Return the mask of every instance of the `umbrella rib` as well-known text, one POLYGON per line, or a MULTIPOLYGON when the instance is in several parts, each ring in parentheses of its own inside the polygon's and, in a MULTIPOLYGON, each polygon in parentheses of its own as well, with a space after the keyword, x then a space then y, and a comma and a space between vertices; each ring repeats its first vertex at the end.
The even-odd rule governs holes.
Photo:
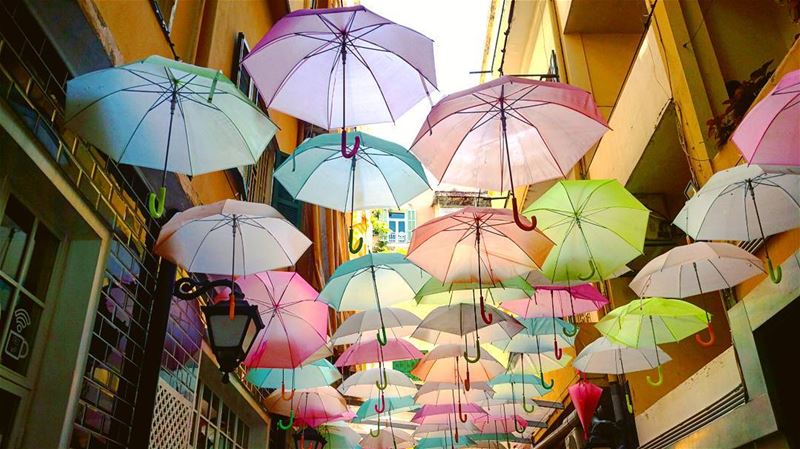
MULTIPOLYGON (((205 235, 201 240, 195 249, 194 254, 190 260, 190 262, 187 267, 187 271, 194 271, 190 268, 193 266, 194 261, 203 245, 205 241, 211 233, 222 228, 226 226, 230 222, 227 220, 221 220, 218 224, 214 225, 205 235)), ((192 222, 187 222, 184 226, 188 224, 192 222)), ((176 229, 176 233, 178 232, 176 229)), ((172 234, 175 235, 175 233, 172 234)))
POLYGON ((194 171, 192 161, 191 147, 189 141, 189 135, 187 127, 187 123, 188 123, 182 102, 177 101, 178 109, 183 121, 183 126, 184 134, 186 141, 186 149, 187 157, 189 165, 190 174, 194 175, 194 171))
MULTIPOLYGON (((286 84, 289 78, 303 65, 311 58, 303 57, 296 62, 286 75, 281 81, 269 100, 264 102, 268 105, 267 106, 271 105, 286 84)), ((310 55, 318 51, 329 44, 325 43, 316 48, 307 54, 306 56, 310 55)))
POLYGON ((152 111, 168 100, 168 92, 164 92, 161 97, 157 98, 147 111, 141 117, 131 134, 118 159, 121 162, 125 155, 133 139, 144 121, 152 111))
POLYGON ((350 45, 352 49, 351 54, 353 54, 360 63, 366 68, 380 93, 384 104, 393 122, 397 122, 389 105, 385 95, 377 78, 371 67, 367 64, 366 60, 359 50, 354 46, 349 38, 345 39, 350 42, 350 45))

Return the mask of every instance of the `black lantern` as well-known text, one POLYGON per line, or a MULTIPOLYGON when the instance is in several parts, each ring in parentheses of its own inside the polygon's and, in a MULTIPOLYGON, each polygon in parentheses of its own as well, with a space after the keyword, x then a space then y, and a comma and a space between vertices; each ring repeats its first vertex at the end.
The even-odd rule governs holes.
POLYGON ((260 331, 265 327, 258 312, 257 306, 251 305, 244 300, 236 298, 234 305, 234 314, 232 320, 230 314, 230 307, 228 301, 222 301, 215 304, 201 307, 208 327, 209 342, 223 373, 223 383, 227 383, 230 372, 234 371, 245 358, 260 331))
POLYGON ((293 434, 295 449, 321 449, 326 445, 327 441, 315 428, 305 428, 293 434), (305 447, 305 442, 310 442, 309 447, 305 447))

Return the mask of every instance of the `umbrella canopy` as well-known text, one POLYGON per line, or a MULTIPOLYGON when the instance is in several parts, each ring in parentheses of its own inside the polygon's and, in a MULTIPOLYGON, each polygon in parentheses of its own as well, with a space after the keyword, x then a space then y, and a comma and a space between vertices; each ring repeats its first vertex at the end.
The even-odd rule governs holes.
POLYGON ((321 292, 320 297, 337 310, 366 310, 377 309, 381 328, 379 335, 382 342, 386 343, 385 322, 380 308, 413 299, 417 291, 431 278, 428 274, 398 253, 379 253, 362 256, 344 263, 337 268, 321 292))
POLYGON ((297 389, 304 389, 324 386, 329 385, 341 379, 342 377, 338 370, 331 363, 323 359, 296 368, 288 369, 266 368, 254 368, 249 370, 247 374, 247 381, 255 386, 259 388, 276 389, 290 385, 297 389))
POLYGON ((441 436, 439 437, 426 437, 419 440, 416 445, 416 449, 426 449, 454 447, 463 447, 471 445, 475 443, 469 438, 462 436, 458 442, 454 441, 446 436, 441 436))
POLYGON ((650 347, 632 348, 615 342, 605 337, 600 337, 585 347, 578 355, 573 362, 573 366, 582 372, 621 375, 627 373, 655 369, 661 364, 671 361, 670 356, 658 347, 650 347))
POLYGON ((495 391, 495 395, 491 399, 499 401, 513 402, 518 401, 531 396, 542 396, 550 391, 542 386, 541 379, 533 375, 528 375, 524 376, 518 373, 504 373, 491 380, 490 384, 495 391))
MULTIPOLYGON (((735 240, 748 241, 783 232, 800 226, 800 175, 778 170, 767 171, 759 166, 746 166, 742 165, 715 173, 707 182, 686 204, 673 223, 696 240, 735 240)), ((767 247, 767 252, 767 263, 773 282, 780 282, 779 266, 774 271, 767 247)))
POLYGON ((322 434, 326 441, 325 448, 330 449, 356 449, 360 447, 359 444, 361 437, 358 433, 353 430, 348 426, 342 423, 338 426, 339 422, 334 423, 330 423, 319 427, 318 431, 322 434))
POLYGON ((756 275, 765 273, 760 259, 741 248, 728 243, 697 242, 688 245, 678 246, 652 260, 640 270, 629 286, 639 297, 649 297, 660 296, 674 298, 683 298, 719 290, 730 288, 756 275))
POLYGON ((381 432, 376 436, 369 434, 364 436, 360 442, 361 447, 365 449, 395 449, 393 448, 403 449, 413 447, 416 443, 413 437, 408 433, 404 431, 391 428, 381 432))
POLYGON ((235 281, 251 304, 256 305, 265 327, 256 339, 245 361, 245 366, 267 368, 295 368, 327 343, 328 305, 317 300, 318 294, 300 275, 294 272, 283 272, 271 271, 241 277, 235 281))
POLYGON ((607 130, 607 125, 589 93, 565 84, 504 76, 475 87, 446 96, 433 107, 414 141, 411 149, 441 183, 498 191, 510 190, 515 210, 517 206, 513 191, 517 187, 566 176, 572 167, 607 130))
POLYGON ((558 344, 550 346, 542 343, 548 340, 555 340, 563 346, 573 346, 576 333, 572 333, 576 326, 563 320, 556 318, 528 318, 518 320, 524 327, 521 331, 509 339, 499 340, 492 343, 495 346, 505 351, 510 352, 538 353, 554 349, 558 344))
POLYGON ((316 388, 297 390, 292 400, 284 400, 281 395, 281 391, 277 390, 270 394, 264 401, 264 405, 273 413, 290 417, 288 424, 284 424, 282 420, 278 423, 286 430, 296 421, 301 421, 311 427, 315 427, 326 422, 335 421, 348 412, 344 397, 332 387, 325 386, 316 388))
MULTIPOLYGON (((420 290, 415 297, 418 304, 437 304, 448 305, 460 303, 471 303, 481 287, 477 282, 460 283, 456 282, 442 282, 432 277, 420 290)), ((515 277, 505 280, 483 285, 482 289, 488 302, 497 307, 501 301, 506 301, 526 298, 534 294, 534 288, 521 277, 515 277)))
POLYGON ((417 388, 411 379, 402 372, 386 368, 373 368, 362 371, 359 371, 350 376, 342 382, 338 389, 343 395, 361 398, 363 399, 376 398, 382 392, 385 397, 400 397, 413 395, 417 392, 417 388), (383 376, 383 383, 388 383, 388 388, 384 389, 379 389, 376 383, 381 381, 383 376))
POLYGON ((236 85, 219 71, 155 56, 151 56, 138 62, 96 71, 69 80, 67 84, 66 117, 68 126, 117 162, 155 169, 163 170, 158 217, 163 213, 166 171, 195 175, 256 163, 278 129, 264 113, 243 94, 236 85))
POLYGON ((402 360, 413 360, 422 358, 423 354, 414 346, 406 340, 398 339, 388 339, 386 345, 381 345, 379 341, 374 339, 368 341, 356 343, 347 348, 339 357, 335 362, 335 366, 340 367, 367 363, 384 362, 402 360))
POLYGON ((372 398, 365 401, 358 409, 356 413, 357 420, 362 421, 380 414, 378 410, 382 411, 380 405, 384 405, 386 413, 392 413, 414 410, 419 407, 411 396, 393 397, 395 396, 387 396, 383 399, 379 398, 372 398))
POLYGON ((177 214, 162 227, 153 252, 190 272, 241 276, 291 266, 295 263, 311 244, 310 240, 298 230, 276 210, 269 205, 232 200, 224 200, 208 205, 196 206, 177 214))
POLYGON ((752 164, 800 166, 800 122, 798 118, 800 114, 800 70, 795 70, 784 75, 772 91, 752 108, 745 116, 734 132, 731 138, 747 161, 752 164))
POLYGON ((479 415, 487 413, 479 405, 472 403, 457 404, 450 403, 448 404, 440 404, 436 405, 432 404, 424 405, 415 413, 411 420, 413 423, 435 423, 436 420, 427 419, 429 418, 444 415, 453 415, 457 414, 472 415, 479 415))
POLYGON ((411 337, 436 344, 457 343, 465 341, 465 336, 478 332, 479 337, 485 341, 495 341, 512 337, 524 329, 523 325, 505 312, 490 306, 486 306, 486 310, 490 311, 495 318, 491 324, 486 324, 482 319, 478 318, 479 313, 470 305, 460 303, 448 306, 440 306, 433 310, 421 321, 416 330, 412 333, 411 337))
POLYGON ((395 308, 383 308, 380 312, 376 310, 368 310, 354 314, 339 325, 331 340, 334 345, 350 344, 368 341, 376 336, 373 332, 380 330, 380 315, 384 316, 384 322, 389 337, 396 338, 409 336, 421 321, 416 315, 406 310, 395 308))
POLYGON ((563 354, 561 358, 557 358, 553 351, 543 351, 539 353, 511 353, 509 356, 509 370, 517 373, 521 372, 524 367, 532 365, 534 369, 540 373, 539 378, 544 382, 544 378, 542 374, 564 368, 572 358, 569 354, 563 354))
POLYGON ((584 439, 589 439, 588 435, 591 424, 592 418, 599 402, 603 389, 591 383, 582 380, 568 388, 569 394, 573 403, 584 430, 584 439))
POLYGON ((440 435, 445 434, 449 436, 457 429, 462 433, 476 433, 480 430, 470 422, 463 423, 458 420, 454 420, 457 422, 451 422, 448 426, 448 423, 422 423, 418 425, 413 434, 416 437, 426 437, 434 435, 442 436, 440 435))
POLYGON ((383 122, 393 122, 431 92, 436 86, 433 43, 430 39, 406 27, 394 23, 360 6, 340 8, 300 10, 286 15, 276 22, 242 62, 252 77, 267 106, 327 129, 383 122))
POLYGON ((507 301, 502 302, 502 307, 525 318, 547 317, 551 316, 564 317, 595 311, 608 304, 608 300, 591 284, 582 284, 574 286, 537 286, 534 294, 527 298, 507 301))
POLYGON ((535 215, 542 231, 556 243, 557 247, 551 252, 542 268, 544 275, 555 281, 567 281, 579 279, 584 281, 609 279, 619 269, 642 253, 649 214, 649 210, 615 180, 580 180, 576 181, 560 181, 539 198, 525 211, 525 215, 535 215))
POLYGON ((492 432, 497 433, 511 433, 517 431, 522 432, 527 425, 527 421, 520 415, 496 415, 486 414, 477 417, 473 420, 474 424, 484 433, 492 432))
POLYGON ((410 373, 427 382, 446 382, 455 383, 467 378, 470 372, 470 381, 487 381, 502 373, 505 369, 499 362, 486 352, 481 352, 478 356, 478 360, 470 365, 463 357, 464 350, 462 344, 443 344, 435 347, 425 355, 410 373))
POLYGON ((417 404, 426 405, 452 404, 457 403, 459 399, 463 398, 463 403, 476 402, 487 397, 491 397, 494 393, 492 388, 485 382, 473 382, 469 391, 463 391, 461 385, 457 383, 428 381, 424 383, 419 389, 414 398, 417 404))

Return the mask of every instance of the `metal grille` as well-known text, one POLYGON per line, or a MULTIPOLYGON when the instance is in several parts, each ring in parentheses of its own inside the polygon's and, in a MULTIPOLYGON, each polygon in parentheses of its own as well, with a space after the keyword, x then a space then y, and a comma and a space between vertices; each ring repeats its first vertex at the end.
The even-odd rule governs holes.
POLYGON ((150 449, 184 449, 188 448, 191 432, 191 425, 193 410, 192 403, 160 378, 158 387, 149 444, 150 449))

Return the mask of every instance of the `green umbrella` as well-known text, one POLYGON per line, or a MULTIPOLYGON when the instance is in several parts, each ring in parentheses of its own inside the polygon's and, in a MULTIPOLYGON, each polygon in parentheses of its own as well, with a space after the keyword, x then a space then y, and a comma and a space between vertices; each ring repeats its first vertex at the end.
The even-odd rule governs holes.
POLYGON ((615 180, 579 180, 575 181, 561 181, 548 190, 523 213, 527 216, 535 216, 539 227, 557 245, 549 254, 541 271, 552 281, 589 280, 602 280, 612 278, 619 269, 642 253, 649 212, 637 199, 615 180))
MULTIPOLYGON (((444 283, 432 277, 419 291, 415 298, 418 304, 442 304, 471 303, 474 295, 479 288, 479 284, 475 282, 469 283, 444 283)), ((523 277, 518 276, 491 284, 484 283, 482 287, 486 297, 494 306, 499 306, 502 301, 530 298, 534 294, 534 289, 523 277)))
MULTIPOLYGON (((659 344, 677 342, 708 327, 710 323, 710 315, 704 310, 688 302, 676 299, 654 298, 636 299, 625 306, 614 309, 595 325, 598 330, 612 341, 634 348, 647 347, 655 347, 659 344)), ((657 357, 659 378, 656 382, 647 377, 648 383, 655 386, 660 385, 663 380, 661 365, 657 357)))

